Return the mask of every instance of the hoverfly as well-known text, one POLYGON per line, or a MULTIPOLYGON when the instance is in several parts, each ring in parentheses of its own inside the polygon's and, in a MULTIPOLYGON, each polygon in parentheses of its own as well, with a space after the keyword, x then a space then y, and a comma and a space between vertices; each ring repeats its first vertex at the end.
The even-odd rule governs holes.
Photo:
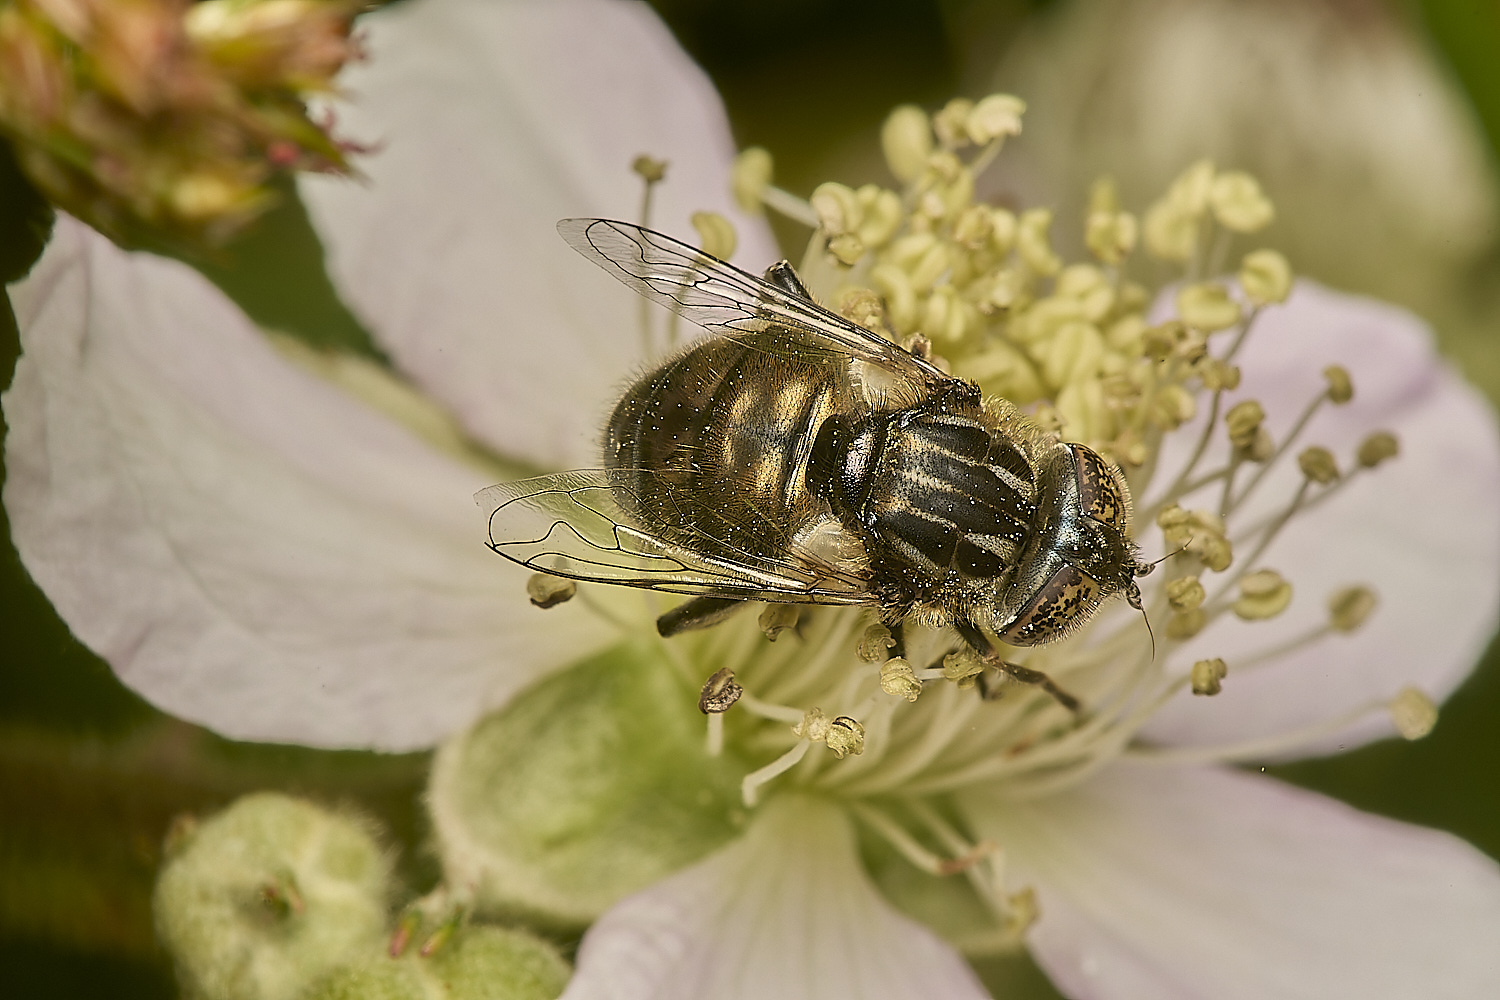
POLYGON ((905 620, 954 631, 987 662, 1026 682, 1041 684, 1069 708, 1078 705, 1041 673, 1000 660, 990 636, 1021 647, 1053 642, 1083 625, 1109 596, 1122 593, 1139 609, 1136 576, 1146 573, 1131 537, 1129 489, 1116 467, 1087 446, 1059 441, 1002 398, 984 399, 976 383, 948 375, 928 360, 818 305, 785 260, 757 277, 664 235, 627 223, 597 219, 563 219, 557 227, 564 240, 622 283, 716 335, 694 343, 642 376, 622 397, 605 427, 602 467, 490 486, 475 497, 489 512, 489 545, 495 552, 530 569, 567 578, 695 595, 657 621, 663 636, 712 624, 746 601, 874 606, 897 637, 905 620))

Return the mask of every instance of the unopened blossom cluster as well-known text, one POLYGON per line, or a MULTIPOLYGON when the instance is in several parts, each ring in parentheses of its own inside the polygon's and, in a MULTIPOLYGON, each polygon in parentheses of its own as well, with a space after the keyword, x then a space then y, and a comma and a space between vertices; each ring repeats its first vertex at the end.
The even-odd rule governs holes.
POLYGON ((7 508, 22 559, 78 636, 162 708, 237 737, 392 750, 438 746, 426 799, 442 879, 432 887, 397 886, 378 830, 350 812, 266 794, 173 829, 157 891, 157 925, 192 995, 277 1000, 356 997, 984 997, 971 961, 1026 949, 1066 996, 1478 997, 1499 990, 1500 867, 1454 837, 1377 818, 1239 768, 1426 731, 1496 625, 1500 448, 1491 409, 1436 357, 1418 319, 1293 278, 1290 263, 1254 238, 1275 210, 1254 179, 1227 166, 1192 163, 1154 204, 1123 206, 1106 180, 1092 187, 1082 232, 1053 233, 1048 212, 987 192, 987 168, 1024 137, 1024 105, 1010 94, 893 111, 883 130, 883 182, 783 190, 766 150, 735 151, 713 90, 646 7, 586 0, 544 4, 412 0, 367 18, 372 60, 347 74, 350 125, 386 139, 363 189, 311 178, 301 188, 339 290, 392 362, 389 368, 269 336, 188 268, 115 248, 68 218, 14 299, 25 350, 6 402, 7 508), (685 328, 587 266, 552 231, 558 217, 631 217, 757 272, 775 260, 763 210, 805 225, 793 262, 818 301, 1021 406, 1049 432, 1096 447, 1121 465, 1135 497, 1134 536, 1157 570, 1142 580, 1144 615, 1117 601, 1067 641, 1005 653, 1079 699, 1076 712, 1039 687, 1000 678, 939 631, 908 629, 903 645, 869 611, 763 605, 700 632, 663 640, 653 626, 667 595, 535 578, 488 553, 470 495, 502 479, 597 465, 597 421, 627 380, 685 328))
POLYGON ((349 146, 333 138, 326 121, 315 121, 305 105, 309 97, 331 93, 334 75, 359 51, 350 31, 363 0, 17 0, 0 8, 0 129, 10 139, 21 166, 48 199, 116 239, 138 241, 146 237, 190 247, 223 242, 273 203, 272 177, 300 169, 350 174, 349 146))

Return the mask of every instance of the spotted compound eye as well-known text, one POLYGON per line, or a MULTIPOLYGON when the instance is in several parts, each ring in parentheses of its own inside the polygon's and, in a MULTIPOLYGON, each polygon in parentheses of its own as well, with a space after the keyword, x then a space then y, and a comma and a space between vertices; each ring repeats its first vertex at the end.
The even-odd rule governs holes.
POLYGON ((999 634, 1002 641, 1015 646, 1035 646, 1058 640, 1087 620, 1100 603, 1101 586, 1097 581, 1074 566, 1065 563, 1040 587, 1009 627, 999 634))
POLYGON ((1130 516, 1130 506, 1120 473, 1096 452, 1084 446, 1075 444, 1070 446, 1076 463, 1079 491, 1080 511, 1105 524, 1127 529, 1130 516))

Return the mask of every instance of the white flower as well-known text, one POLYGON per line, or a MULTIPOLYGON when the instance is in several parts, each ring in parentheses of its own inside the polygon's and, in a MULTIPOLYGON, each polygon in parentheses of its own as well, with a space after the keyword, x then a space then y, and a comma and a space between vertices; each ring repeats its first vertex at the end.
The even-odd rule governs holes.
MULTIPOLYGON (((166 709, 239 737, 402 749, 447 737, 533 680, 617 636, 582 600, 542 613, 524 603, 524 576, 486 552, 469 494, 505 474, 417 432, 410 401, 379 411, 290 362, 208 283, 178 264, 123 252, 65 218, 40 264, 13 292, 25 352, 6 400, 6 504, 22 559, 74 630, 136 689, 166 709)), ((956 819, 1004 853, 1003 890, 1036 889, 1040 915, 1026 942, 1063 991, 1078 997, 1476 997, 1500 993, 1500 869, 1467 845, 1210 762, 1329 751, 1391 734, 1389 718, 1367 710, 1411 685, 1440 700, 1463 678, 1495 624, 1500 451, 1490 410, 1435 357, 1421 324, 1396 310, 1307 286, 1263 316, 1241 354, 1245 391, 1263 401, 1278 437, 1320 385, 1322 365, 1344 364, 1359 388, 1353 403, 1317 415, 1316 440, 1343 456, 1377 425, 1399 434, 1403 455, 1289 525, 1265 555, 1310 598, 1353 581, 1377 585, 1382 607, 1358 632, 1306 642, 1230 679, 1218 699, 1173 698, 1140 732, 1150 745, 1100 749, 1058 790, 981 770, 945 788, 956 819)), ((505 462, 542 469, 595 464, 589 441, 612 392, 637 362, 636 301, 582 264, 551 232, 561 215, 627 214, 640 192, 626 165, 643 151, 673 164, 654 208, 658 227, 684 233, 690 210, 728 208, 729 139, 710 87, 645 8, 612 3, 492 4, 414 0, 370 17, 372 60, 348 81, 361 100, 350 130, 385 140, 368 188, 305 187, 340 290, 399 368, 505 462)), ((864 870, 853 834, 861 804, 804 781, 753 811, 745 833, 716 853, 613 905, 585 937, 567 997, 969 997, 984 993, 958 952, 889 904, 864 870)), ((1319 600, 1306 600, 1268 625, 1226 621, 1164 655, 1160 672, 1181 674, 1200 653, 1243 662, 1324 620, 1319 600)), ((772 259, 765 229, 740 217, 741 259, 754 268, 772 259)), ((864 771, 890 795, 906 788, 891 769, 864 771)))

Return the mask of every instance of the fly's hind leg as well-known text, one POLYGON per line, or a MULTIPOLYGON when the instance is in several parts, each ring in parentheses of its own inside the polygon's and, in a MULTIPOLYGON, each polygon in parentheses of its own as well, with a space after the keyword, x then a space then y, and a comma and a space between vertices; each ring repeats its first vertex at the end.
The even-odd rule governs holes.
POLYGON ((662 637, 669 637, 684 632, 711 627, 727 619, 747 603, 742 599, 706 595, 693 598, 659 616, 657 620, 657 630, 662 637))
POLYGON ((993 645, 974 624, 964 621, 955 622, 955 627, 965 642, 979 654, 988 665, 996 667, 1015 680, 1040 687, 1061 705, 1076 714, 1081 713, 1082 707, 1078 699, 1057 685, 1046 673, 1001 659, 993 645))

